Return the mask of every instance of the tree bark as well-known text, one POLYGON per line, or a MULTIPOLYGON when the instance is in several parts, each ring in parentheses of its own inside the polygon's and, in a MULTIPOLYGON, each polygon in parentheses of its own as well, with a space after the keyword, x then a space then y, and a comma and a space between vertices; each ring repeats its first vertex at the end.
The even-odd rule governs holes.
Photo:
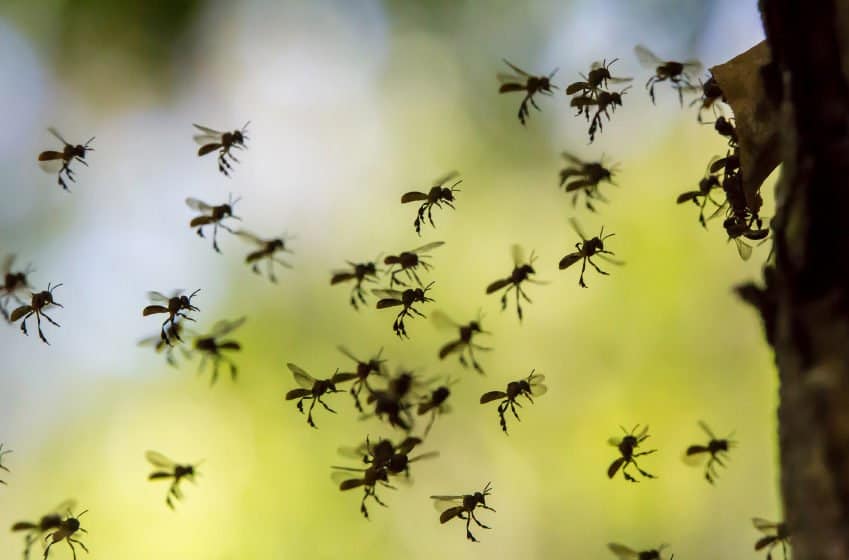
POLYGON ((764 80, 773 84, 772 97, 780 106, 781 122, 782 176, 776 188, 776 213, 773 223, 776 264, 765 271, 766 287, 748 299, 756 302, 764 318, 768 338, 775 351, 780 382, 779 433, 782 490, 786 521, 791 532, 794 559, 849 560, 849 71, 849 1, 825 0, 804 3, 797 0, 761 0, 761 9, 773 63, 764 80))

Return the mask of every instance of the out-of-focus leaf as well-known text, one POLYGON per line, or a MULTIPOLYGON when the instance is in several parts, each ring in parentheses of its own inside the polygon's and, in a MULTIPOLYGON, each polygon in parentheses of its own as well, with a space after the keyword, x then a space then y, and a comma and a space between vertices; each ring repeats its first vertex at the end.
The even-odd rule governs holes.
POLYGON ((762 183, 780 162, 779 131, 779 116, 776 108, 767 96, 762 79, 761 68, 770 63, 771 59, 769 47, 765 40, 747 51, 720 65, 710 68, 734 114, 740 152, 740 158, 744 190, 748 204, 754 209, 760 206, 758 192, 762 183))

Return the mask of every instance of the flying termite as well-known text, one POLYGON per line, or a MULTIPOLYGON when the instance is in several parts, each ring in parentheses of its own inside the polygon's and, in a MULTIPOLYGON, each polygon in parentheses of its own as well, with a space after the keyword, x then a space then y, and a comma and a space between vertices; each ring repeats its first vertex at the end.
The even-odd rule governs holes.
POLYGON ((194 141, 201 146, 198 150, 198 156, 203 156, 218 149, 218 167, 220 172, 228 177, 232 167, 230 160, 238 163, 239 161, 232 153, 232 149, 244 149, 246 146, 245 142, 248 138, 246 132, 250 120, 242 128, 229 132, 222 132, 196 124, 192 125, 201 132, 193 136, 194 141))
POLYGON ((475 515, 475 509, 480 508, 495 512, 493 508, 487 505, 486 498, 492 492, 491 483, 488 482, 482 491, 477 491, 471 494, 461 495, 436 495, 431 497, 437 510, 441 511, 439 523, 443 524, 454 518, 466 520, 466 538, 473 542, 479 542, 470 530, 470 524, 472 520, 480 527, 486 529, 492 528, 480 522, 475 515))
POLYGON ((48 131, 64 145, 61 151, 56 151, 50 150, 41 152, 38 156, 39 164, 43 170, 49 173, 58 173, 58 184, 66 191, 71 192, 63 177, 63 175, 72 182, 76 182, 74 174, 70 167, 71 162, 76 161, 86 166, 89 166, 85 160, 87 152, 95 150, 88 145, 96 138, 91 138, 84 144, 73 145, 65 140, 54 128, 48 128, 48 131))
POLYGON ((322 399, 326 394, 340 392, 335 385, 355 378, 356 374, 348 373, 342 374, 337 371, 330 379, 318 379, 314 378, 301 368, 293 363, 288 363, 287 366, 292 373, 295 380, 301 388, 288 391, 285 397, 288 400, 298 399, 297 408, 303 415, 303 400, 311 400, 307 416, 307 422, 310 427, 317 428, 312 417, 312 411, 317 401, 327 410, 335 415, 336 411, 329 407, 322 399))
POLYGON ((534 369, 527 378, 509 382, 504 391, 497 390, 484 393, 480 398, 480 404, 485 404, 492 401, 501 400, 497 409, 500 425, 505 434, 507 434, 506 412, 509 408, 516 420, 521 421, 516 410, 517 406, 521 408, 521 404, 518 399, 523 396, 532 404, 534 403, 533 397, 538 397, 546 393, 548 388, 542 383, 545 379, 544 375, 536 374, 534 369))
POLYGON ((212 238, 214 250, 219 253, 221 252, 217 242, 217 232, 219 227, 232 234, 235 232, 222 222, 228 218, 242 220, 233 214, 233 208, 240 198, 233 199, 231 193, 228 198, 228 202, 218 205, 212 205, 195 198, 187 198, 186 203, 188 207, 196 211, 201 212, 201 215, 194 217, 190 222, 190 227, 197 228, 196 232, 199 237, 204 238, 203 227, 211 224, 213 228, 213 233, 212 238))
POLYGON ((474 351, 484 352, 492 349, 473 342, 473 337, 480 334, 491 334, 481 328, 482 315, 466 324, 459 324, 442 311, 435 311, 431 317, 438 328, 458 330, 458 338, 447 343, 440 348, 438 355, 441 360, 452 354, 457 354, 459 361, 463 367, 473 367, 478 373, 483 374, 484 370, 477 360, 474 351), (465 358, 468 353, 468 360, 465 358))
POLYGON ((600 269, 598 265, 592 261, 592 257, 596 256, 612 264, 619 265, 625 264, 623 262, 611 257, 614 253, 606 249, 604 245, 605 240, 616 234, 611 233, 605 235, 602 228, 598 236, 587 238, 583 233, 579 225, 573 217, 570 221, 572 226, 581 238, 581 242, 575 244, 576 251, 568 254, 561 259, 559 263, 559 269, 564 270, 579 261, 583 261, 581 272, 579 279, 579 285, 584 288, 588 287, 584 280, 585 267, 588 262, 599 274, 605 275, 609 275, 609 273, 600 269))
POLYGON ((529 304, 531 301, 522 288, 524 282, 539 284, 545 283, 530 278, 536 273, 533 264, 536 258, 532 251, 529 260, 525 260, 523 249, 518 245, 511 246, 511 253, 514 267, 509 276, 495 281, 488 285, 485 293, 490 294, 506 288, 501 298, 501 304, 502 312, 507 306, 507 299, 511 290, 515 290, 516 294, 516 306, 518 318, 521 321, 523 317, 523 311, 521 305, 521 299, 525 299, 529 304))
POLYGON ((405 193, 401 198, 401 204, 412 202, 422 202, 417 212, 417 216, 414 222, 414 227, 418 235, 421 235, 421 226, 425 219, 425 212, 430 225, 435 228, 432 216, 432 210, 434 206, 441 208, 443 204, 454 210, 455 208, 453 204, 455 200, 454 194, 460 190, 455 187, 462 183, 462 178, 449 187, 444 185, 458 176, 457 172, 452 172, 438 179, 428 192, 412 191, 405 193))
POLYGON ((157 469, 148 476, 148 480, 152 480, 173 479, 166 495, 166 503, 169 508, 174 509, 174 505, 173 500, 181 500, 183 496, 179 487, 180 481, 184 479, 193 482, 197 473, 196 468, 199 464, 194 465, 188 464, 178 464, 157 451, 147 451, 145 454, 146 459, 157 469))
POLYGON ((54 300, 53 291, 64 284, 60 284, 51 285, 49 282, 46 290, 39 292, 33 292, 31 296, 31 301, 29 305, 21 305, 13 311, 10 316, 9 321, 13 323, 23 318, 20 329, 24 334, 28 334, 26 326, 27 319, 34 314, 37 321, 37 328, 39 336, 44 343, 49 344, 43 333, 41 326, 41 317, 45 318, 52 324, 58 327, 61 326, 44 312, 45 308, 51 305, 62 307, 62 305, 54 300))
POLYGON ((209 333, 195 337, 192 344, 193 350, 201 353, 201 358, 198 371, 203 372, 208 361, 212 361, 212 373, 209 385, 214 385, 218 377, 219 367, 222 361, 228 365, 231 378, 235 382, 238 372, 236 364, 223 352, 236 352, 241 350, 241 345, 238 341, 222 339, 245 323, 246 318, 242 317, 235 320, 221 320, 215 323, 209 333))
POLYGON ((155 291, 148 291, 148 299, 154 304, 146 306, 143 310, 143 316, 148 316, 154 314, 168 313, 168 317, 163 322, 161 326, 160 335, 161 339, 171 346, 171 339, 166 332, 166 325, 171 324, 170 334, 179 341, 182 342, 182 338, 179 336, 180 332, 175 323, 180 319, 184 319, 188 321, 194 321, 194 319, 188 316, 185 312, 200 310, 190 302, 200 292, 199 288, 187 296, 182 294, 183 290, 177 290, 169 297, 155 291))
POLYGON ((553 89, 559 89, 550 82, 558 70, 557 68, 546 76, 533 76, 522 70, 505 59, 502 61, 517 74, 498 73, 497 78, 501 84, 499 93, 523 91, 525 95, 519 107, 518 117, 521 124, 525 126, 529 113, 528 104, 530 103, 536 110, 541 110, 534 100, 535 94, 553 95, 553 89))

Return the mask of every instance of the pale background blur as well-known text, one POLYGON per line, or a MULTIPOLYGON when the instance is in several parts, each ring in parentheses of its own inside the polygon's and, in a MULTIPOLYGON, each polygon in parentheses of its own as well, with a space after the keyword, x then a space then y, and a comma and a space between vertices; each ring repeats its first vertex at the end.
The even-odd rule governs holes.
MULTIPOLYGON (((702 231, 695 206, 676 207, 676 194, 695 187, 711 155, 724 153, 724 143, 662 84, 652 107, 632 47, 643 42, 663 58, 699 58, 708 66, 724 61, 763 39, 754 1, 585 1, 295 2, 89 2, 7 0, 0 5, 0 249, 35 265, 34 285, 63 282, 55 298, 66 306, 50 313, 63 327, 44 326, 51 347, 11 326, 0 329, 0 440, 13 449, 0 491, 0 528, 41 515, 67 497, 77 498, 92 560, 307 558, 613 558, 604 544, 615 540, 641 550, 668 542, 677 558, 756 557, 751 515, 780 520, 775 429, 776 385, 772 362, 755 314, 733 296, 731 286, 755 277, 769 247, 760 247, 746 264, 726 240, 718 219, 702 231), (462 379, 451 398, 455 412, 438 420, 422 451, 440 450, 440 458, 414 465, 414 484, 380 492, 389 509, 372 505, 370 522, 359 516, 359 492, 340 493, 329 480, 331 464, 352 464, 337 454, 337 447, 391 432, 377 421, 359 422, 347 393, 327 398, 339 415, 316 409, 317 431, 282 396, 295 385, 284 363, 293 361, 321 378, 348 364, 338 343, 365 358, 384 346, 389 363, 462 379), (487 377, 436 359, 437 349, 454 335, 421 318, 408 323, 411 341, 399 342, 391 332, 392 312, 349 308, 347 286, 329 287, 330 270, 434 240, 448 242, 432 254, 435 308, 467 322, 482 308, 494 351, 481 357, 487 377), (206 330, 219 318, 249 317, 235 337, 244 344, 237 384, 224 375, 214 387, 187 362, 176 370, 138 340, 157 332, 159 319, 142 317, 146 290, 198 289, 198 327, 206 330), (515 118, 521 95, 497 95, 502 56, 533 73, 560 69, 553 82, 564 87, 596 59, 620 57, 613 75, 635 76, 634 86, 594 144, 587 147, 585 120, 573 117, 564 94, 540 98, 526 129, 515 118), (222 203, 230 191, 243 197, 236 211, 260 235, 296 234, 294 270, 280 270, 278 286, 253 273, 241 262, 249 247, 223 233, 220 256, 188 227, 187 195, 222 203), (556 188, 562 150, 621 164, 617 187, 603 186, 611 202, 592 216, 556 188), (605 278, 588 269, 589 290, 578 288, 578 267, 561 273, 555 265, 578 241, 567 220, 575 214, 591 235, 602 226, 616 234, 607 245, 628 263, 605 278), (529 286, 524 325, 483 288, 511 270, 509 246, 517 242, 537 252, 540 286, 529 286), (550 390, 502 434, 494 408, 477 404, 478 396, 534 369, 546 375, 550 390), (650 445, 661 450, 640 464, 660 478, 635 484, 605 477, 616 451, 606 439, 637 423, 651 425, 650 445), (495 487, 477 544, 466 542, 461 521, 441 527, 428 495, 472 492, 489 480, 495 487), (76 165, 78 181, 67 194, 35 164, 37 152, 57 146, 45 128, 53 125, 75 144, 96 135, 89 168, 76 165), (455 168, 464 179, 455 210, 435 211, 437 230, 413 231, 414 206, 397 203, 403 191, 426 189, 432 180, 455 168), (250 142, 230 180, 218 174, 213 155, 197 159, 191 122, 231 131, 249 120, 250 142), (704 441, 698 419, 741 442, 714 488, 680 459, 687 445, 704 441), (205 459, 197 485, 184 484, 185 499, 173 513, 163 504, 167 484, 148 482, 147 448, 186 462, 205 459)), ((24 536, 0 531, 0 559, 19 558, 24 536)), ((50 557, 71 558, 63 542, 50 557)))

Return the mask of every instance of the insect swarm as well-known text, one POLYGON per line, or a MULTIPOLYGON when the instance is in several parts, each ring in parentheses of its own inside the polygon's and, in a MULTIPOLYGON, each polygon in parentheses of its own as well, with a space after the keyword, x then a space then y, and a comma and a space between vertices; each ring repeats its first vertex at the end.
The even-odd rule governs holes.
POLYGON ((372 388, 369 386, 368 377, 384 377, 383 364, 386 360, 381 360, 382 349, 378 352, 376 356, 367 361, 360 360, 356 357, 346 348, 342 346, 337 346, 338 350, 356 363, 356 372, 343 372, 343 375, 352 375, 354 380, 353 384, 351 385, 350 392, 354 400, 356 409, 361 412, 363 411, 359 396, 364 387, 368 393, 372 393, 372 388))
POLYGON ((356 310, 359 308, 359 304, 366 305, 365 292, 362 286, 363 282, 376 282, 378 270, 375 262, 356 263, 351 261, 346 261, 351 268, 348 270, 337 270, 332 273, 330 284, 334 285, 347 282, 351 280, 355 280, 354 286, 352 287, 349 300, 352 307, 356 310))
POLYGON ((496 510, 486 504, 486 497, 491 494, 491 483, 488 482, 482 491, 464 495, 440 495, 430 496, 431 499, 435 500, 434 504, 438 511, 441 511, 439 520, 442 525, 455 517, 466 521, 466 538, 473 542, 479 542, 470 531, 470 524, 472 520, 480 527, 486 529, 492 528, 481 523, 477 518, 474 513, 477 508, 485 509, 494 512, 496 510))
POLYGON ((753 526, 764 534, 754 545, 754 550, 759 551, 766 548, 767 552, 766 560, 771 560, 772 551, 776 546, 781 545, 783 558, 786 560, 787 556, 787 548, 790 543, 790 533, 786 522, 774 523, 761 518, 752 518, 753 526))
POLYGON ((74 500, 66 500, 48 513, 40 517, 39 521, 35 522, 23 521, 17 522, 10 528, 14 532, 25 531, 25 546, 23 556, 25 560, 28 560, 30 551, 32 544, 40 540, 41 536, 47 532, 59 528, 62 523, 64 512, 70 512, 76 505, 74 500))
POLYGON ((609 543, 608 548, 621 560, 661 560, 661 551, 669 545, 662 544, 655 549, 636 551, 624 545, 617 543, 609 543))
POLYGON ((436 228, 432 217, 432 210, 434 206, 442 208, 443 203, 452 209, 456 209, 453 204, 455 200, 454 194, 460 190, 455 187, 462 183, 462 179, 458 180, 450 187, 444 185, 457 176, 457 172, 452 172, 438 179, 428 192, 412 191, 405 193, 401 198, 401 204, 424 201, 420 206, 417 212, 417 216, 414 222, 414 227, 417 234, 421 236, 421 226, 425 218, 425 213, 427 213, 427 218, 432 227, 436 228))
POLYGON ((616 165, 608 167, 601 161, 593 162, 586 162, 567 152, 562 152, 562 157, 570 163, 560 171, 560 187, 564 187, 566 193, 574 193, 572 197, 572 206, 576 207, 580 194, 585 194, 585 205, 588 210, 596 212, 592 202, 596 200, 604 202, 608 202, 606 198, 601 194, 599 188, 601 183, 606 182, 614 186, 613 177, 617 170, 616 165))
POLYGON ((233 208, 240 198, 234 200, 231 193, 228 198, 228 202, 224 204, 213 206, 195 198, 187 198, 186 203, 189 208, 202 213, 191 220, 189 226, 196 229, 196 234, 203 239, 203 226, 212 224, 213 228, 213 249, 219 253, 221 252, 217 242, 217 232, 219 227, 230 233, 235 233, 229 227, 222 223, 224 219, 231 218, 241 220, 238 216, 233 215, 233 208))
POLYGON ((273 283, 277 283, 277 278, 273 271, 274 263, 286 268, 292 268, 292 265, 278 257, 276 253, 293 253, 286 245, 287 239, 294 239, 285 235, 281 237, 266 239, 261 238, 250 232, 240 229, 232 233, 243 239, 259 247, 259 248, 249 253, 245 258, 245 262, 250 265, 253 272, 259 274, 259 263, 264 260, 267 264, 267 273, 269 280, 273 283))
POLYGON ((229 366, 231 379, 235 382, 238 371, 236 364, 221 351, 241 351, 241 344, 234 340, 222 340, 220 339, 240 327, 245 322, 246 318, 242 317, 233 321, 223 320, 216 322, 209 333, 193 338, 193 349, 201 354, 201 360, 198 370, 199 374, 204 370, 208 359, 212 362, 212 374, 209 385, 214 385, 218 377, 219 366, 222 361, 229 366))
POLYGON ((179 341, 182 342, 180 335, 180 329, 176 327, 176 323, 180 318, 190 321, 194 321, 194 319, 185 314, 184 311, 201 311, 196 306, 192 305, 191 301, 201 289, 197 289, 188 296, 182 294, 182 290, 176 290, 170 298, 156 291, 152 291, 148 292, 148 297, 154 304, 146 306, 143 310, 143 316, 147 316, 155 314, 167 313, 168 317, 163 322, 161 326, 160 337, 166 344, 171 345, 171 339, 166 333, 166 325, 170 323, 170 334, 179 341))
POLYGON ((558 70, 556 69, 546 76, 532 76, 514 65, 505 59, 502 59, 507 66, 517 74, 512 74, 498 73, 497 78, 502 84, 499 89, 499 93, 504 93, 518 91, 524 91, 525 95, 519 107, 518 116, 520 123, 524 126, 529 115, 528 102, 539 111, 541 110, 534 100, 534 97, 537 93, 550 96, 557 87, 551 84, 551 80, 558 70))
POLYGON ((403 271, 409 280, 414 280, 419 286, 423 285, 415 270, 420 267, 426 271, 432 270, 432 266, 424 260, 430 256, 424 254, 445 244, 441 241, 435 241, 409 251, 404 251, 397 255, 389 255, 384 260, 384 264, 390 265, 390 289, 397 283, 402 286, 407 286, 407 284, 396 277, 403 271))
POLYGON ((310 427, 317 428, 312 418, 312 411, 317 401, 327 410, 335 415, 335 410, 331 409, 322 399, 325 394, 340 392, 335 385, 355 378, 357 374, 342 374, 337 371, 330 379, 315 379, 300 367, 292 363, 286 365, 292 373, 295 380, 302 388, 289 390, 285 396, 286 400, 298 399, 297 408, 303 415, 303 400, 311 400, 307 416, 307 422, 310 427))
POLYGON ((169 508, 174 509, 173 499, 181 500, 183 496, 179 487, 180 481, 184 479, 194 482, 197 473, 196 469, 196 465, 180 465, 168 458, 162 454, 155 451, 147 451, 145 454, 146 459, 155 467, 160 470, 155 471, 148 476, 148 480, 173 479, 166 495, 166 503, 169 508))
POLYGON ((509 408, 516 420, 520 421, 516 408, 522 406, 518 399, 523 395, 532 405, 534 402, 532 397, 539 397, 547 392, 547 386, 542 383, 545 379, 544 375, 536 374, 533 369, 528 377, 508 383, 505 391, 490 391, 483 394, 480 398, 480 404, 484 404, 501 399, 497 409, 499 418, 499 424, 506 435, 507 433, 506 413, 509 408))
POLYGON ((86 510, 75 516, 69 512, 68 516, 60 522, 59 526, 53 529, 52 532, 46 535, 45 540, 49 541, 45 549, 43 558, 46 560, 52 545, 65 540, 68 544, 72 551, 73 559, 76 560, 76 551, 73 545, 77 544, 82 547, 85 552, 89 552, 86 546, 80 541, 72 537, 78 532, 88 533, 85 529, 81 527, 79 519, 89 510, 86 510))
POLYGON ((733 434, 721 439, 716 437, 704 421, 699 421, 698 424, 710 439, 706 445, 691 445, 685 450, 684 457, 685 462, 692 465, 700 465, 707 459, 704 475, 708 483, 713 484, 718 477, 717 466, 721 467, 725 467, 723 460, 727 460, 728 452, 732 447, 736 446, 736 442, 730 439, 733 434))
POLYGON ((232 166, 229 160, 238 163, 239 161, 232 153, 232 149, 244 149, 246 146, 245 142, 248 138, 246 132, 250 120, 242 128, 229 132, 222 132, 196 124, 192 125, 201 132, 193 136, 193 140, 200 145, 197 154, 201 157, 218 149, 218 168, 221 173, 229 177, 232 166))
POLYGON ((529 277, 536 273, 533 264, 536 258, 532 251, 530 258, 526 262, 525 260, 522 248, 518 245, 512 245, 511 251, 514 267, 510 275, 494 282, 487 286, 486 290, 486 294, 491 294, 500 290, 506 288, 501 298, 501 305, 502 311, 506 309, 508 296, 511 290, 515 290, 516 294, 516 306, 518 318, 521 322, 523 314, 520 298, 524 299, 529 303, 533 303, 521 287, 522 283, 527 282, 538 284, 543 284, 541 282, 533 280, 529 277))
POLYGON ((86 152, 95 150, 89 144, 96 139, 93 137, 84 144, 73 145, 68 142, 53 128, 48 128, 48 131, 64 145, 62 151, 54 151, 50 150, 41 152, 38 157, 39 164, 43 170, 49 173, 53 173, 58 172, 58 183, 65 191, 71 192, 63 177, 63 173, 68 180, 75 182, 75 178, 70 166, 73 161, 77 161, 83 165, 88 166, 85 160, 86 152))
MULTIPOLYGON (((2 464, 3 457, 8 454, 13 452, 9 449, 3 450, 3 443, 0 443, 0 470, 7 472, 10 472, 6 466, 2 464)), ((4 480, 0 479, 0 484, 6 485, 7 484, 4 480)))
POLYGON ((585 269, 587 262, 600 274, 605 275, 609 275, 609 273, 602 270, 592 261, 592 256, 597 256, 613 264, 620 265, 625 264, 620 261, 611 258, 609 255, 614 255, 614 253, 604 248, 604 240, 616 234, 611 234, 604 235, 602 228, 598 236, 588 239, 583 233, 574 217, 570 222, 572 226, 581 238, 583 240, 575 245, 576 251, 565 256, 559 261, 559 269, 564 270, 577 262, 582 260, 582 267, 579 279, 579 284, 583 289, 588 287, 584 280, 585 269))
POLYGON ((447 343, 440 348, 438 355, 441 361, 451 354, 457 354, 462 367, 472 366, 479 373, 483 375, 484 371, 474 356, 474 350, 490 352, 491 348, 482 346, 472 342, 473 337, 478 334, 491 334, 481 328, 481 317, 464 325, 455 322, 446 314, 440 311, 435 311, 431 316, 437 327, 447 329, 457 329, 459 337, 447 343), (465 354, 469 356, 467 361, 465 354))
POLYGON ((380 298, 377 303, 376 308, 382 309, 399 306, 403 306, 393 323, 393 330, 400 339, 409 338, 404 323, 405 317, 412 317, 416 315, 423 318, 426 316, 413 307, 414 304, 431 302, 435 301, 425 295, 430 290, 434 283, 432 282, 423 288, 407 289, 403 291, 381 289, 373 290, 373 293, 380 298))
POLYGON ((649 437, 647 424, 640 433, 636 433, 640 425, 636 425, 629 433, 624 428, 620 426, 625 436, 621 438, 609 438, 608 443, 617 448, 621 456, 613 461, 610 465, 607 472, 608 477, 612 479, 620 469, 624 478, 629 482, 640 482, 627 472, 627 468, 631 463, 643 477, 650 478, 655 478, 657 477, 640 468, 636 461, 637 457, 648 455, 656 452, 657 449, 639 452, 635 452, 639 445, 649 437))
POLYGON ((28 277, 32 272, 31 265, 22 271, 13 271, 14 262, 16 258, 16 254, 9 254, 4 259, 0 273, 2 276, 2 284, 0 284, 0 313, 7 321, 9 320, 8 305, 10 301, 14 301, 19 305, 25 305, 25 303, 20 297, 18 292, 31 288, 28 277))
POLYGON ((43 333, 40 322, 42 316, 52 324, 58 327, 61 326, 44 313, 44 308, 53 305, 63 307, 62 305, 54 300, 52 291, 63 285, 62 283, 51 286, 48 282, 47 290, 35 293, 33 292, 31 298, 31 303, 28 305, 22 305, 14 310, 10 316, 9 321, 13 323, 23 318, 20 329, 24 334, 28 335, 26 324, 27 319, 34 314, 37 321, 37 328, 39 336, 44 343, 49 344, 43 333))
POLYGON ((636 45, 635 53, 641 65, 645 68, 654 71, 654 75, 649 78, 645 86, 649 92, 652 103, 655 103, 654 87, 657 83, 669 81, 678 92, 679 102, 683 107, 683 93, 685 89, 690 90, 694 89, 693 77, 701 72, 702 66, 698 60, 690 60, 685 62, 663 61, 643 45, 636 45))

